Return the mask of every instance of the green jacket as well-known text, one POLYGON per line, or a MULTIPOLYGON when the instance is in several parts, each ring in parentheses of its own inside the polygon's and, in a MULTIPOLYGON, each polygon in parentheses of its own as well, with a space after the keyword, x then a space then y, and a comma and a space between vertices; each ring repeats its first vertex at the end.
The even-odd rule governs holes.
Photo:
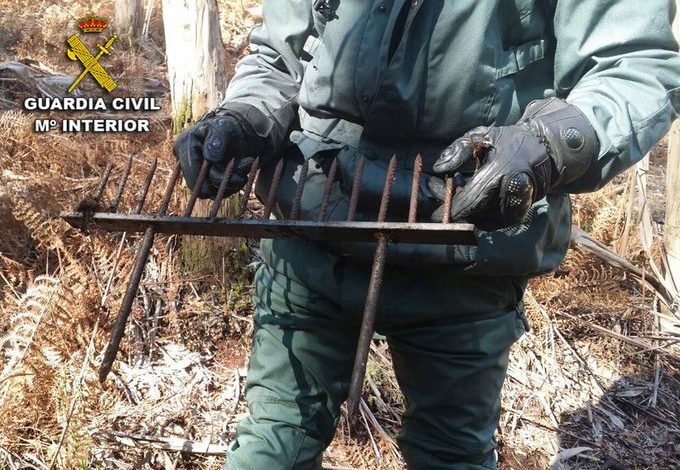
MULTIPOLYGON (((516 122, 529 101, 552 96, 564 97, 583 111, 597 131, 602 151, 585 176, 568 186, 567 193, 594 191, 639 160, 667 132, 680 107, 680 55, 670 27, 675 11, 673 0, 647 0, 642 8, 639 0, 330 0, 330 15, 314 10, 313 0, 263 1, 264 24, 252 33, 252 54, 240 61, 222 106, 247 117, 260 135, 267 137, 268 153, 278 153, 288 144, 290 132, 301 127, 306 132, 293 134, 308 159, 324 148, 339 148, 351 168, 356 150, 381 162, 396 152, 404 168, 417 152, 425 154, 425 171, 443 148, 465 132, 480 125, 508 125, 516 122)), ((399 247, 407 262, 448 262, 466 272, 489 274, 535 274, 556 268, 566 252, 571 224, 568 196, 555 194, 536 204, 524 223, 503 231, 480 234, 480 247, 475 250, 461 250, 456 247, 399 247)))

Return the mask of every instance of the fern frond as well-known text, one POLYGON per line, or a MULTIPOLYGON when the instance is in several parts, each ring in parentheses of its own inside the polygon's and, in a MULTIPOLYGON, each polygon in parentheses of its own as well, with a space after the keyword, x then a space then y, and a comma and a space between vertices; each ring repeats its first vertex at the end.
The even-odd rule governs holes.
POLYGON ((52 308, 60 288, 59 280, 46 276, 39 276, 34 283, 19 300, 16 307, 19 312, 14 315, 9 327, 8 334, 4 337, 7 339, 3 343, 2 355, 7 361, 0 374, 0 383, 10 376, 22 362, 32 344, 39 326, 46 314, 52 308))

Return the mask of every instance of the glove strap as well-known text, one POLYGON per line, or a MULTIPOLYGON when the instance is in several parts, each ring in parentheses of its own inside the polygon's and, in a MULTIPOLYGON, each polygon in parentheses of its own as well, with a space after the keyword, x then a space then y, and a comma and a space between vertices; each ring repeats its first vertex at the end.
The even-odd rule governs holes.
POLYGON ((555 98, 532 102, 527 108, 523 117, 522 121, 529 125, 540 138, 544 139, 557 169, 557 176, 553 178, 552 189, 572 182, 585 174, 592 162, 599 154, 599 143, 596 133, 587 117, 576 107, 561 99, 555 98))

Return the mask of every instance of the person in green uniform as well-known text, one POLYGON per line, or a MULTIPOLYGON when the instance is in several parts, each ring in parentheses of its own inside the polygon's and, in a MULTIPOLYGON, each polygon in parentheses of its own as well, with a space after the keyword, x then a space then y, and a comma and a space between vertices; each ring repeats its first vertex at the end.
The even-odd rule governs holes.
MULTIPOLYGON (((283 181, 276 195, 275 216, 287 216, 304 161, 310 162, 301 209, 302 218, 316 218, 332 160, 338 163, 327 219, 345 219, 352 178, 359 157, 366 161, 358 220, 375 220, 388 160, 396 153, 399 163, 390 217, 404 219, 415 155, 423 155, 424 173, 419 196, 422 222, 442 218, 443 177, 455 175, 460 182, 451 210, 452 220, 473 222, 479 230, 479 246, 394 245, 390 248, 376 326, 387 339, 406 404, 399 444, 409 469, 496 469, 494 433, 500 415, 500 395, 511 345, 525 332, 521 300, 528 278, 554 270, 566 254, 571 226, 569 194, 594 191, 642 158, 667 131, 680 108, 680 55, 671 30, 675 2, 665 0, 525 0, 263 0, 263 23, 251 35, 251 54, 240 61, 222 104, 177 139, 174 150, 189 186, 193 187, 204 158, 212 163, 209 179, 200 189, 202 197, 213 197, 229 161, 237 159, 228 188, 233 194, 243 186, 252 160, 259 156, 262 169, 256 194, 266 196, 274 165, 284 159, 283 181)), ((292 240, 262 241, 264 262, 255 276, 255 328, 246 391, 250 414, 240 425, 225 467, 229 469, 320 469, 322 452, 332 440, 348 388, 374 246, 331 240, 321 243, 292 240)))

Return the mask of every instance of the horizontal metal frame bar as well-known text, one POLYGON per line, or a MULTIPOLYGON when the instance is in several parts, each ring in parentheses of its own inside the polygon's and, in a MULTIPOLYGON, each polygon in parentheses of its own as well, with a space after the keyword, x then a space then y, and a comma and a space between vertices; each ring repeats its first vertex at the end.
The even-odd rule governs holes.
POLYGON ((143 215, 108 213, 96 213, 85 216, 81 212, 74 213, 64 212, 59 216, 75 228, 93 227, 106 231, 144 232, 147 228, 152 228, 159 233, 171 234, 274 239, 293 238, 315 241, 375 242, 379 234, 385 236, 393 243, 435 244, 442 245, 478 245, 473 225, 457 223, 444 224, 432 223, 375 222, 338 222, 290 221, 251 219, 247 220, 233 219, 143 215))

